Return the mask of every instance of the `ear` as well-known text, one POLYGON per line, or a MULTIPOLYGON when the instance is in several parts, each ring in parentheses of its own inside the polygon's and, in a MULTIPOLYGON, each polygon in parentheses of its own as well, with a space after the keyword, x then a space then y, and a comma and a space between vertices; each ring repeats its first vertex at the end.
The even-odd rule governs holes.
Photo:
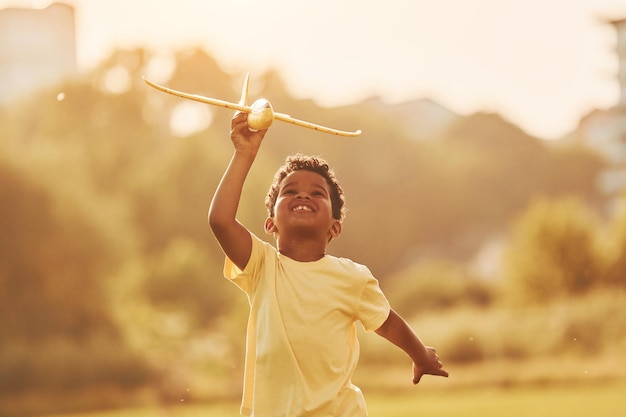
POLYGON ((272 217, 268 217, 267 219, 266 217, 264 228, 265 228, 265 232, 270 235, 273 235, 277 230, 276 226, 272 217))
POLYGON ((341 234, 342 228, 342 223, 338 220, 334 219, 332 225, 331 223, 330 232, 331 239, 333 238, 337 238, 341 234))

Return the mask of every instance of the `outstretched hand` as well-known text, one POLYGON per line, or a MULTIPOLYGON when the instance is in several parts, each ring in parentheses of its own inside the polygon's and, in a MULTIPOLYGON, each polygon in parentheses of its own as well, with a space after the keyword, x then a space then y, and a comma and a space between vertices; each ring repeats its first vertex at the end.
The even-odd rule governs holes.
POLYGON ((433 375, 437 376, 448 377, 448 372, 443 369, 443 365, 438 356, 435 349, 431 347, 426 347, 427 355, 425 363, 419 364, 413 363, 413 383, 417 385, 420 381, 423 375, 433 375))

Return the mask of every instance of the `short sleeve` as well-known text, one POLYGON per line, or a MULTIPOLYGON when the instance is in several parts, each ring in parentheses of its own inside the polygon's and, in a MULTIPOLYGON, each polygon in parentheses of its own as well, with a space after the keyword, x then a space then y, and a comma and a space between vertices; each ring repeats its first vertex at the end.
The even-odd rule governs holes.
POLYGON ((369 332, 377 330, 388 318, 390 311, 390 305, 388 301, 380 288, 378 281, 371 275, 366 281, 361 295, 357 313, 357 317, 361 322, 365 330, 369 332))
POLYGON ((250 296, 255 292, 258 282, 260 274, 260 271, 263 266, 265 246, 266 244, 251 232, 252 244, 252 248, 250 258, 245 268, 242 270, 234 264, 230 258, 226 257, 223 270, 224 277, 230 281, 250 296))

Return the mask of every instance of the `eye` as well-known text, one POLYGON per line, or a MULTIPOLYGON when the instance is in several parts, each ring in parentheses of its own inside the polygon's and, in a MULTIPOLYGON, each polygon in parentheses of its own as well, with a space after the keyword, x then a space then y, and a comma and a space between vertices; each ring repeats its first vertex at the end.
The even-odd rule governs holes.
POLYGON ((282 193, 284 195, 292 195, 297 194, 297 191, 295 189, 289 188, 288 189, 284 189, 282 193))

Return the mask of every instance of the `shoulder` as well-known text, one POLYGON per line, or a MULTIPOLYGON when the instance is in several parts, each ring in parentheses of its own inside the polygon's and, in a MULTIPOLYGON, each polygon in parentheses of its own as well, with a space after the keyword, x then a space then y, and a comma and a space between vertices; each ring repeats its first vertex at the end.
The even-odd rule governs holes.
POLYGON ((251 254, 247 264, 243 270, 238 268, 227 256, 224 267, 224 276, 247 293, 251 293, 255 292, 258 285, 263 276, 267 275, 267 269, 274 265, 277 257, 277 250, 270 244, 262 240, 252 233, 250 233, 252 242, 251 254))
POLYGON ((271 244, 263 240, 253 233, 250 233, 252 238, 252 252, 250 261, 260 261, 264 259, 272 258, 276 258, 278 254, 277 249, 271 244))
MULTIPOLYGON (((235 271, 228 275, 237 275, 241 274, 248 275, 253 275, 258 274, 260 270, 264 268, 267 263, 270 262, 277 257, 277 250, 269 243, 261 239, 250 231, 251 241, 252 241, 250 257, 243 271, 235 267, 235 271)), ((227 258, 227 263, 233 263, 227 258)))

